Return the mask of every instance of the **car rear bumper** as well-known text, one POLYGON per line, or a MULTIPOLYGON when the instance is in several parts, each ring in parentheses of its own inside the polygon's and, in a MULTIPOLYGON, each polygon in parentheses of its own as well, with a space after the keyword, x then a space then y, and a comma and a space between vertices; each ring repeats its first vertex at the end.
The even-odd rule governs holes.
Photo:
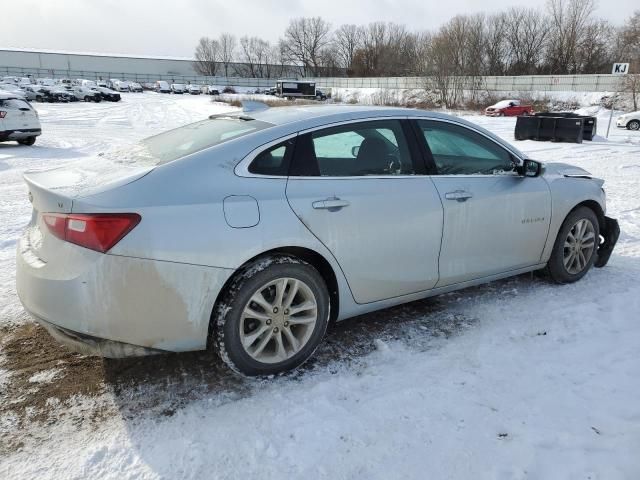
POLYGON ((181 351, 206 349, 210 317, 217 295, 233 271, 226 269, 103 254, 61 241, 55 245, 56 255, 47 261, 40 259, 31 246, 27 230, 18 243, 16 270, 16 285, 19 298, 27 311, 64 343, 84 352, 108 356, 124 356, 146 354, 155 351, 181 351))
POLYGON ((12 130, 0 131, 0 141, 17 140, 41 135, 41 129, 28 129, 12 130))

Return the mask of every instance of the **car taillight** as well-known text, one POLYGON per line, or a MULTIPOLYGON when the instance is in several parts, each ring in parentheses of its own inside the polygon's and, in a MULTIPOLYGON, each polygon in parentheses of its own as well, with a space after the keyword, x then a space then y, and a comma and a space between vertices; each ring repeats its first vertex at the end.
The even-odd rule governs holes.
POLYGON ((0 119, 5 118, 5 117, 7 113, 6 111, 0 111, 0 119))
POLYGON ((107 252, 131 231, 141 220, 141 216, 134 213, 92 214, 67 214, 47 213, 42 216, 51 234, 65 241, 93 250, 103 253, 107 252))

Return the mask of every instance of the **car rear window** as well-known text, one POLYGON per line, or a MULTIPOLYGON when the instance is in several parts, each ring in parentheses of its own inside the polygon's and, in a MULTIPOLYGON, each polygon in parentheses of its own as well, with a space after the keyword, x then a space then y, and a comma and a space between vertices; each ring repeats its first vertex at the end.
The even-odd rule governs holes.
POLYGON ((33 108, 25 101, 17 99, 6 99, 4 100, 0 100, 0 107, 11 109, 22 109, 26 108, 30 110, 33 108))
POLYGON ((124 151, 112 152, 104 155, 121 163, 151 166, 161 165, 205 149, 252 133, 273 126, 269 123, 242 116, 214 117, 168 131, 141 141, 137 147, 131 147, 124 151))

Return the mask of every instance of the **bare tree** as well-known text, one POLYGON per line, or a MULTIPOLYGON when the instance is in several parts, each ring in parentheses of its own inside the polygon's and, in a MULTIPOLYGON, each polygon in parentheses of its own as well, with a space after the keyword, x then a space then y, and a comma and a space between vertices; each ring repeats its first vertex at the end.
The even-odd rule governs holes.
POLYGON ((315 76, 319 75, 321 69, 323 56, 323 50, 329 46, 331 40, 330 29, 330 24, 319 17, 304 17, 291 20, 280 43, 283 58, 303 67, 303 76, 315 76))
POLYGON ((210 76, 215 76, 220 53, 220 46, 216 40, 205 37, 201 37, 196 48, 195 55, 194 69, 200 74, 210 76))
POLYGON ((218 42, 220 47, 220 60, 223 65, 225 77, 229 77, 229 67, 234 62, 237 45, 237 41, 235 36, 228 33, 224 33, 220 35, 218 42))
POLYGON ((568 73, 572 74, 579 73, 579 50, 584 48, 581 43, 586 39, 587 31, 595 6, 595 0, 548 0, 549 17, 551 24, 548 34, 547 62, 551 73, 568 73))
POLYGON ((545 44, 549 26, 547 18, 539 10, 522 8, 511 8, 507 13, 506 43, 508 53, 506 73, 513 75, 528 75, 538 73, 545 57, 545 44))
POLYGON ((640 74, 636 73, 632 73, 624 76, 623 85, 623 91, 630 94, 632 99, 633 105, 633 110, 636 111, 638 110, 638 98, 640 95, 640 74))
POLYGON ((348 70, 352 68, 355 53, 358 48, 361 47, 362 39, 362 32, 361 28, 353 24, 343 24, 334 32, 334 42, 336 50, 336 54, 342 67, 348 70))
POLYGON ((267 76, 266 71, 266 67, 268 62, 271 49, 271 45, 266 41, 257 37, 249 37, 245 36, 240 39, 240 50, 241 52, 240 59, 245 65, 248 75, 253 78, 261 78, 267 76))
POLYGON ((507 44, 506 40, 507 24, 507 15, 503 12, 487 17, 485 31, 485 46, 484 50, 485 60, 485 75, 503 75, 505 72, 505 68, 507 53, 507 44))

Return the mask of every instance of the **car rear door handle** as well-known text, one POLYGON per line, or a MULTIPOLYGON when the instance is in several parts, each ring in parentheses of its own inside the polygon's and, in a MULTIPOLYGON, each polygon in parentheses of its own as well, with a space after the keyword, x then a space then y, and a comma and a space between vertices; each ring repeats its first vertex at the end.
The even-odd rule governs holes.
POLYGON ((445 194, 445 198, 449 200, 455 200, 459 202, 463 202, 473 197, 473 193, 463 190, 457 190, 452 192, 448 192, 445 194))
POLYGON ((339 209, 349 206, 350 202, 334 197, 318 201, 314 201, 311 206, 315 209, 330 209, 328 210, 339 209))

